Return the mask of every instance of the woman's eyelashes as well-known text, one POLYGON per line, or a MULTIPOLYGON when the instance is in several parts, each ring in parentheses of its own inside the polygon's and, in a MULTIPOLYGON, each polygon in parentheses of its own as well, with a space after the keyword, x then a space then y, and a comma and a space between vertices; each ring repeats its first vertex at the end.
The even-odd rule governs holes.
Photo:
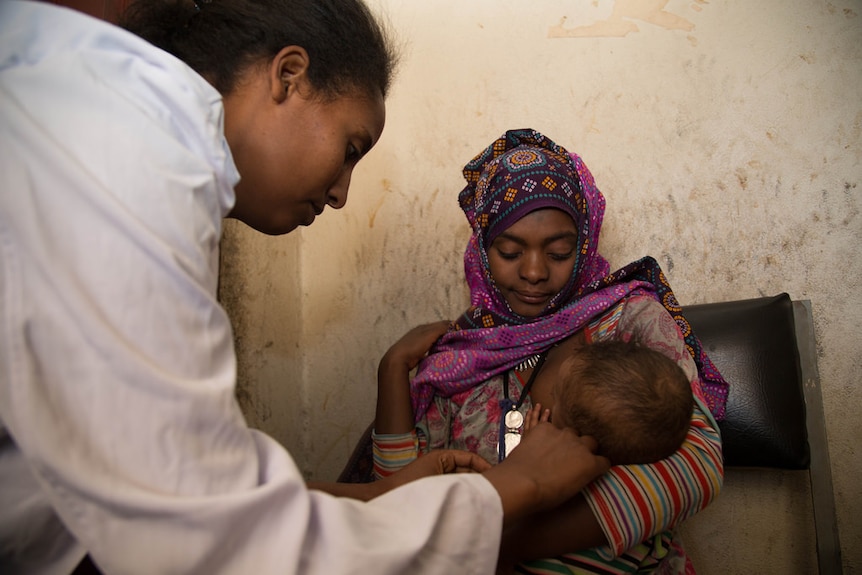
POLYGON ((345 155, 345 163, 356 163, 361 159, 362 155, 361 151, 357 147, 352 144, 348 144, 345 155))
MULTIPOLYGON (((546 254, 549 259, 556 261, 566 261, 572 258, 574 254, 574 250, 566 252, 549 252, 546 254)), ((507 260, 514 260, 523 255, 523 251, 507 252, 497 248, 497 252, 502 259, 507 260)))
POLYGON ((558 261, 564 261, 568 260, 574 256, 574 250, 563 253, 550 253, 548 254, 551 259, 558 261))
POLYGON ((521 252, 505 252, 498 249, 497 251, 500 257, 505 260, 514 260, 518 258, 521 254, 521 252))

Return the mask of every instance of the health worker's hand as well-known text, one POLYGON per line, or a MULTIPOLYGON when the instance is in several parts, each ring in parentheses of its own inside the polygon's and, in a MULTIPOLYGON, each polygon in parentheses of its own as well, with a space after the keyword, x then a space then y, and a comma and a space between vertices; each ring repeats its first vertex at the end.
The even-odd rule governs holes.
POLYGON ((538 422, 504 461, 483 473, 496 489, 500 495, 503 506, 505 526, 529 513, 552 508, 571 498, 597 477, 608 471, 611 462, 606 458, 595 454, 598 446, 594 438, 587 436, 580 436, 570 429, 560 429, 547 422, 538 422))
POLYGON ((480 473, 489 469, 491 465, 479 456, 466 451, 446 449, 432 451, 420 457, 394 474, 379 480, 367 483, 308 482, 308 488, 323 491, 335 496, 351 498, 363 501, 368 501, 398 487, 421 478, 438 475, 453 473, 480 473))
POLYGON ((376 482, 381 489, 378 495, 405 484, 424 477, 454 473, 481 473, 491 468, 491 464, 475 454, 465 451, 450 449, 443 449, 439 450, 433 450, 417 459, 399 471, 376 482))

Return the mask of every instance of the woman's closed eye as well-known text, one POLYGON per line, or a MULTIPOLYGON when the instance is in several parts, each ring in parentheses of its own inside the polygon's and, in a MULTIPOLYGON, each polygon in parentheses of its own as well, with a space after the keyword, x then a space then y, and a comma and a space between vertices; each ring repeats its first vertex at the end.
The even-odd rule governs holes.
MULTIPOLYGON (((523 250, 512 250, 512 251, 496 248, 497 253, 503 260, 514 260, 523 255, 523 250)), ((547 252, 547 257, 552 260, 557 261, 566 261, 572 258, 574 254, 574 250, 570 250, 563 252, 547 252)))
POLYGON ((508 252, 498 249, 497 251, 500 257, 505 260, 515 260, 523 253, 519 251, 508 252))
POLYGON ((574 250, 563 253, 557 253, 553 252, 548 254, 550 258, 556 261, 566 261, 572 258, 574 254, 574 250))

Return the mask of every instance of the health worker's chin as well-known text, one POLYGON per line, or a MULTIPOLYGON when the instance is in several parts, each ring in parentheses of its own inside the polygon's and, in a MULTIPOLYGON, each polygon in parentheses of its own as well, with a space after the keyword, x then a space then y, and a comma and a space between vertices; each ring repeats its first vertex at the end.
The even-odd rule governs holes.
MULTIPOLYGON (((237 217, 236 219, 244 223, 253 229, 261 233, 273 236, 283 235, 292 231, 302 224, 293 218, 282 219, 268 218, 253 218, 245 217, 241 218, 237 217)), ((234 217, 233 214, 227 217, 234 217)))

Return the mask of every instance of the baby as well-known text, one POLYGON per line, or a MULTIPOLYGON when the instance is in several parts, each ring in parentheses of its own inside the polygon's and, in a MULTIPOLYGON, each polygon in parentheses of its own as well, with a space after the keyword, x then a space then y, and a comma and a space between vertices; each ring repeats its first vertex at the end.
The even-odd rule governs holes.
POLYGON ((693 397, 689 381, 682 369, 671 359, 659 352, 632 341, 607 340, 587 343, 575 335, 551 349, 545 361, 534 368, 539 370, 530 391, 533 407, 526 415, 525 431, 540 421, 550 421, 557 426, 574 428, 579 434, 595 436, 599 445, 599 453, 609 458, 614 465, 648 463, 667 458, 680 447, 688 431, 693 407, 693 397))

